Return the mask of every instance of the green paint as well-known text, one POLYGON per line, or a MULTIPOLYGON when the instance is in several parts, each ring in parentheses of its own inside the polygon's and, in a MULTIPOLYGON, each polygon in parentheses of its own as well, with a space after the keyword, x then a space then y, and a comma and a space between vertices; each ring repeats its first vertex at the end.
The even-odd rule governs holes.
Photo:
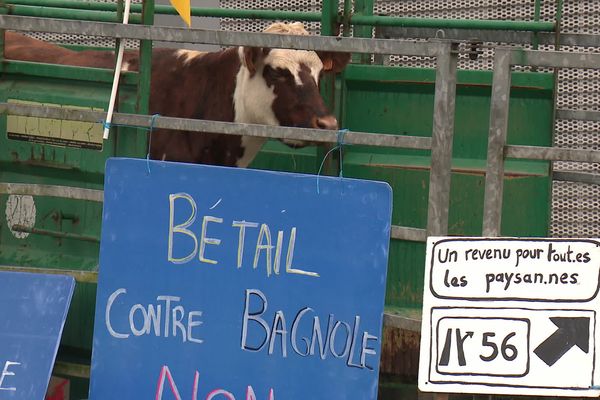
MULTIPOLYGON (((12 0, 8 3, 15 6, 24 6, 54 8, 53 12, 62 15, 92 15, 94 20, 107 22, 119 20, 118 8, 118 4, 93 1, 65 0, 12 0), (103 13, 85 14, 75 13, 67 11, 62 12, 58 10, 61 9, 78 11, 80 10, 101 12, 103 13), (109 12, 116 13, 114 15, 109 12)), ((239 18, 273 20, 290 20, 319 22, 322 14, 314 12, 297 12, 293 11, 236 9, 208 8, 192 7, 190 15, 200 17, 231 18, 239 18)), ((166 5, 156 5, 155 10, 156 14, 167 15, 177 15, 177 11, 172 6, 166 5)), ((135 23, 141 23, 140 17, 143 7, 141 4, 131 4, 131 12, 139 15, 134 15, 135 23)), ((14 14, 24 15, 19 12, 24 11, 29 13, 34 11, 28 8, 17 7, 14 14)))
MULTIPOLYGON (((120 22, 116 12, 90 11, 73 9, 46 7, 42 4, 38 6, 31 6, 12 4, 8 4, 8 14, 14 15, 36 17, 53 18, 90 21, 105 22, 120 22)), ((130 23, 140 23, 141 20, 139 15, 130 15, 130 23)))
POLYGON ((519 21, 500 20, 452 19, 430 18, 396 17, 388 16, 368 16, 356 15, 351 18, 352 24, 357 25, 389 26, 406 27, 436 28, 439 29, 462 29, 485 30, 524 31, 541 32, 553 32, 557 25, 553 22, 519 21))

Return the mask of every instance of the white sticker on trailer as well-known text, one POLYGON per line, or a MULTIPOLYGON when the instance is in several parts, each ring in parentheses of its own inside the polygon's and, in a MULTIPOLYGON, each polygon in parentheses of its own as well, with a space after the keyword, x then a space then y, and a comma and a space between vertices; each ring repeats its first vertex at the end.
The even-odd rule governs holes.
POLYGON ((7 201, 5 211, 6 223, 14 237, 21 239, 26 239, 30 234, 13 228, 18 226, 27 229, 34 228, 36 217, 36 207, 33 197, 29 195, 9 195, 7 201))
POLYGON ((593 240, 485 238, 428 238, 418 389, 429 392, 444 392, 522 395, 578 396, 597 397, 600 393, 600 376, 595 366, 598 362, 597 345, 599 338, 596 313, 599 309, 598 290, 600 286, 600 242, 593 240))

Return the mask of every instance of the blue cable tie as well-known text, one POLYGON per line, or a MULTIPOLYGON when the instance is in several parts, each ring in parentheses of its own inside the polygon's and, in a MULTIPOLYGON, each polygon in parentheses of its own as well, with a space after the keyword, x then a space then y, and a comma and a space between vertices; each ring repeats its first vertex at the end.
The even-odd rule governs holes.
POLYGON ((151 118, 149 129, 148 146, 146 158, 147 164, 147 169, 149 175, 150 173, 150 162, 149 164, 150 158, 150 152, 151 146, 152 132, 153 132, 156 119, 156 118, 161 115, 157 113, 152 115, 151 118))
POLYGON ((348 131, 348 129, 339 129, 337 135, 337 141, 339 152, 339 177, 343 179, 343 147, 345 144, 344 140, 345 136, 345 135, 348 131))
POLYGON ((337 133, 337 145, 328 151, 324 157, 321 163, 318 171, 316 185, 317 183, 317 194, 320 194, 320 178, 322 169, 327 158, 330 154, 336 150, 340 151, 339 152, 339 158, 340 168, 339 177, 343 179, 343 146, 345 145, 344 141, 345 135, 348 131, 348 129, 340 129, 337 133))

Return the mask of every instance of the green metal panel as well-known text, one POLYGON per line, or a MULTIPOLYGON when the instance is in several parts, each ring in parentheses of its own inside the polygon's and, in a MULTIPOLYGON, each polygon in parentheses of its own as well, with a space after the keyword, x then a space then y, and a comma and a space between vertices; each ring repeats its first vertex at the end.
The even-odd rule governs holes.
MULTIPOLYGON (((350 65, 345 72, 345 97, 343 127, 353 130, 370 132, 424 136, 431 136, 432 129, 433 101, 435 71, 429 69, 350 65)), ((486 159, 491 87, 491 71, 458 71, 455 135, 453 157, 486 159)), ((553 79, 551 74, 533 73, 513 73, 508 143, 513 144, 551 145, 552 116, 536 110, 541 104, 549 108, 552 104, 553 79)), ((403 150, 397 150, 397 154, 428 154, 426 151, 414 152, 403 150)), ((389 153, 389 149, 371 148, 368 152, 389 153)))
MULTIPOLYGON (((100 238, 102 203, 49 197, 35 196, 35 229, 42 232, 29 234, 26 238, 16 238, 5 223, 0 224, 0 265, 8 265, 91 271, 97 270, 99 241, 81 240, 73 237, 100 238), (51 232, 70 237, 58 237, 51 232)), ((38 143, 9 139, 7 132, 7 116, 0 116, 0 182, 52 184, 102 190, 105 159, 117 153, 115 147, 119 136, 129 136, 136 145, 121 149, 121 153, 144 157, 146 148, 146 133, 124 128, 112 133, 111 138, 98 150, 76 148, 46 144, 56 139, 44 138, 36 139, 47 143, 38 143)), ((0 101, 25 101, 51 105, 63 105, 99 109, 106 109, 110 91, 110 84, 83 80, 69 81, 62 79, 61 67, 47 67, 40 65, 36 67, 39 76, 23 75, 20 70, 4 74, 0 87, 0 101), (46 77, 57 71, 61 79, 46 77)), ((95 296, 95 285, 78 283, 70 310, 62 341, 63 346, 87 353, 91 350, 93 317, 95 296)), ((134 88, 123 85, 120 90, 120 111, 135 112, 136 93, 134 88)), ((29 118, 24 125, 25 131, 33 135, 46 130, 58 121, 43 121, 29 118)), ((0 195, 0 203, 3 215, 9 196, 0 195)), ((67 129, 62 129, 63 133, 80 129, 72 121, 67 129)), ((53 136, 57 130, 51 130, 53 136)))
MULTIPOLYGON (((425 69, 395 68, 375 66, 350 66, 345 75, 344 127, 352 130, 407 135, 430 136, 432 128, 433 102, 435 71, 425 69)), ((480 235, 483 210, 483 194, 489 118, 491 83, 491 72, 471 71, 460 71, 458 77, 455 130, 449 224, 449 235, 480 235)), ((393 224, 421 228, 426 227, 430 159, 427 151, 417 151, 349 146, 345 149, 344 170, 346 176, 388 181, 393 188, 394 196, 393 224)), ((546 236, 548 232, 551 182, 548 162, 509 161, 506 166, 506 176, 503 227, 503 234, 514 236, 546 236)), ((551 145, 553 102, 552 98, 553 78, 552 74, 532 73, 514 73, 510 107, 509 144, 551 145)), ((425 244, 393 240, 391 248, 386 305, 393 307, 421 307, 425 256, 425 244)))
MULTIPOLYGON (((392 224, 418 227, 425 227, 427 217, 427 202, 429 186, 429 157, 375 155, 350 153, 345 158, 344 172, 346 176, 387 181, 393 188, 393 198, 394 210, 392 220, 392 224)), ((513 161, 507 163, 508 178, 505 187, 505 192, 503 234, 511 236, 546 236, 549 211, 548 199, 550 188, 550 181, 547 166, 538 163, 513 161)), ((485 161, 468 159, 454 159, 450 198, 449 235, 481 235, 481 224, 483 212, 483 201, 485 161)), ((386 306, 408 308, 413 307, 420 308, 422 304, 423 276, 425 261, 425 244, 421 243, 393 240, 391 244, 386 299, 386 306)))

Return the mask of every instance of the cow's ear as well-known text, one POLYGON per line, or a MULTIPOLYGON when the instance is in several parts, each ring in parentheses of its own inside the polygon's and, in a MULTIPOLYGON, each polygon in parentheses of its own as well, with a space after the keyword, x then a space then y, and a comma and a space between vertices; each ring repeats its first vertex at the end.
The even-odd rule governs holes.
POLYGON ((317 52, 323 64, 323 71, 328 72, 332 71, 338 73, 342 71, 350 61, 351 55, 350 53, 342 52, 335 52, 324 51, 320 52, 317 52))
POLYGON ((249 71, 251 77, 256 73, 257 67, 262 61, 266 56, 269 52, 271 50, 267 48, 251 47, 243 47, 242 62, 249 71))

